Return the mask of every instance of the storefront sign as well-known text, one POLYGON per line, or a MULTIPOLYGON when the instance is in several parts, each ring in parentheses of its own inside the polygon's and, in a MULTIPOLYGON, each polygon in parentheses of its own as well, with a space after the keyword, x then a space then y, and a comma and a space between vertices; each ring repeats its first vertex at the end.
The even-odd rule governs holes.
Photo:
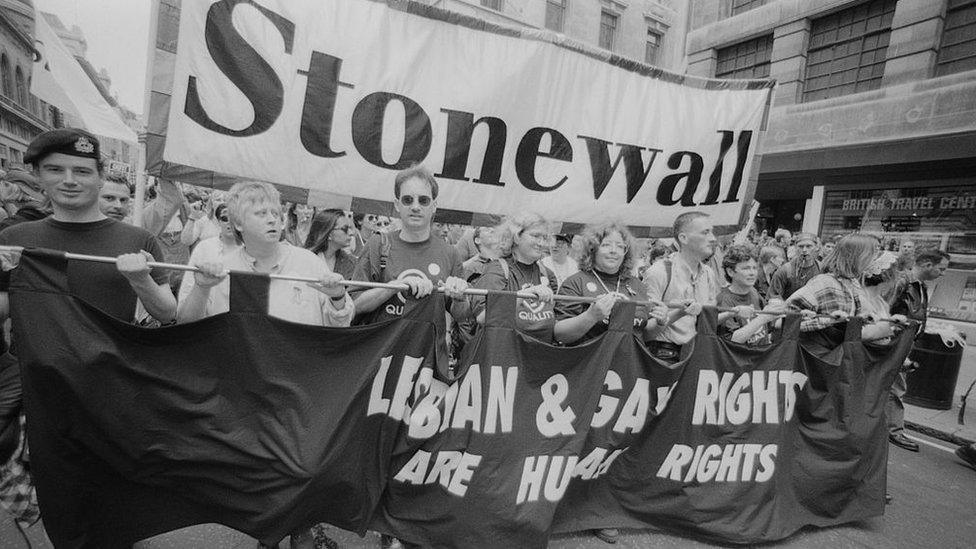
POLYGON ((936 197, 888 198, 858 198, 844 200, 842 209, 846 211, 853 210, 859 211, 870 210, 903 210, 914 211, 937 208, 942 209, 967 209, 976 208, 976 195, 961 195, 960 196, 944 197, 940 198, 936 197))

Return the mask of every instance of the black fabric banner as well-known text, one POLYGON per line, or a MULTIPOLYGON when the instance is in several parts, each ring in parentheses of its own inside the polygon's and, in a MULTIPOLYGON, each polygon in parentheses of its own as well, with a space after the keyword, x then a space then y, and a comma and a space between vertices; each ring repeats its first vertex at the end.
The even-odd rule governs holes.
POLYGON ((45 526, 57 547, 121 547, 162 532, 197 523, 220 522, 271 543, 294 530, 322 521, 361 533, 370 527, 430 547, 542 547, 552 532, 614 526, 670 528, 725 542, 749 543, 782 539, 805 525, 835 525, 882 514, 887 439, 882 407, 892 378, 912 345, 910 330, 884 346, 861 343, 859 322, 852 320, 833 342, 827 333, 801 337, 798 318, 789 316, 773 345, 757 348, 730 343, 716 335, 716 312, 707 308, 699 317, 699 333, 678 364, 668 365, 652 357, 632 333, 633 306, 617 305, 607 333, 572 349, 545 345, 514 330, 514 297, 490 295, 486 325, 467 347, 456 379, 449 383, 436 343, 444 336, 442 299, 413 302, 403 317, 383 324, 339 329, 298 325, 265 316, 266 276, 234 276, 231 312, 191 324, 152 330, 118 322, 67 294, 62 255, 26 251, 11 284, 11 306, 22 369, 32 459, 45 526))

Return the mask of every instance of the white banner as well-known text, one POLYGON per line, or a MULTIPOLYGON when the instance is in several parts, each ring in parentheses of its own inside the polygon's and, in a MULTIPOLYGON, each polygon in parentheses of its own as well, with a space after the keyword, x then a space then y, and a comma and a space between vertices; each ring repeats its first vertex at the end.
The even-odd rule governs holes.
POLYGON ((98 136, 112 138, 134 143, 138 140, 135 131, 128 127, 103 97, 75 58, 50 27, 44 16, 35 18, 35 46, 37 50, 30 86, 31 93, 39 98, 76 117, 83 128, 98 136))
POLYGON ((183 2, 164 156, 168 162, 242 178, 250 178, 310 189, 310 203, 318 192, 392 201, 394 172, 418 161, 434 171, 440 184, 439 208, 498 214, 531 210, 561 221, 586 223, 611 218, 636 226, 668 227, 678 213, 692 209, 710 212, 716 225, 737 226, 751 197, 749 174, 771 92, 769 82, 720 82, 682 77, 571 50, 536 32, 530 37, 492 27, 479 29, 468 19, 435 9, 414 15, 371 0, 195 0, 183 2))

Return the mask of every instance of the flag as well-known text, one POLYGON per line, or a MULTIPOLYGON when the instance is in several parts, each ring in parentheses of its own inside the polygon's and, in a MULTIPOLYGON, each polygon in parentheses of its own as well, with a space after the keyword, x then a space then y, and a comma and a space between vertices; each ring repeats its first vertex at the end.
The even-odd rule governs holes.
POLYGON ((37 50, 31 84, 31 93, 48 103, 77 118, 85 129, 96 135, 136 143, 137 134, 123 122, 119 116, 103 97, 77 61, 48 24, 44 16, 36 17, 35 46, 37 50))

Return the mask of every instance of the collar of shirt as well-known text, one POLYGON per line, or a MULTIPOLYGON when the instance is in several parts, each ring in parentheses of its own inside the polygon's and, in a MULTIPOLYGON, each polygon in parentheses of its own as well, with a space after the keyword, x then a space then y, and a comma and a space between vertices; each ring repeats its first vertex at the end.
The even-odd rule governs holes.
MULTIPOLYGON (((277 255, 270 271, 270 274, 278 274, 281 270, 287 254, 287 247, 289 246, 284 243, 279 243, 277 250, 277 255)), ((242 258, 251 271, 257 272, 256 267, 257 259, 247 253, 244 246, 242 245, 239 250, 242 258)))
POLYGON ((708 275, 705 271, 708 267, 703 263, 699 262, 698 265, 697 274, 692 266, 684 258, 680 253, 676 253, 673 260, 675 265, 686 270, 689 276, 689 278, 694 284, 699 282, 708 275))

